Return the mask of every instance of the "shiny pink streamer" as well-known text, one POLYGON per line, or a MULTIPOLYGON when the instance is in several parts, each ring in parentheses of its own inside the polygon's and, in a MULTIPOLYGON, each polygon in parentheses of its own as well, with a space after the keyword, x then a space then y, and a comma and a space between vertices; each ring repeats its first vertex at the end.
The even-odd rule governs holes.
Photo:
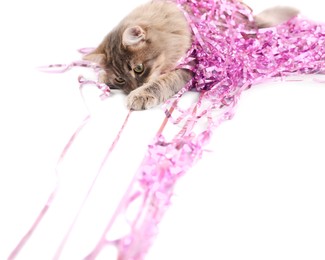
POLYGON ((87 192, 74 218, 74 219, 71 224, 68 231, 66 233, 57 250, 53 259, 54 260, 60 259, 61 254, 75 225, 86 202, 88 198, 94 187, 97 180, 102 173, 102 170, 106 163, 108 158, 114 149, 118 142, 126 125, 131 114, 131 110, 130 109, 125 119, 123 124, 120 129, 117 135, 110 146, 106 154, 103 159, 96 175, 89 187, 87 192))
MULTIPOLYGON (((55 186, 48 198, 47 201, 41 210, 34 222, 31 226, 23 236, 15 247, 11 252, 7 259, 10 260, 14 260, 20 252, 31 237, 34 232, 38 226, 45 216, 52 204, 56 196, 59 189, 59 184, 60 180, 59 173, 59 167, 76 138, 88 122, 90 118, 89 114, 83 121, 73 134, 63 149, 57 163, 55 171, 57 181, 55 186)), ((100 68, 97 64, 85 61, 76 61, 69 64, 55 64, 44 66, 39 67, 40 71, 51 73, 62 73, 76 67, 90 68, 98 75, 100 68)), ((90 84, 97 86, 98 89, 102 91, 102 94, 99 96, 103 99, 109 96, 110 92, 110 88, 105 84, 98 81, 89 80, 79 75, 78 80, 80 84, 79 88, 81 92, 84 86, 90 84)), ((89 194, 106 161, 118 141, 121 134, 127 122, 130 115, 131 111, 129 111, 124 123, 115 139, 111 145, 100 167, 92 185, 90 187, 88 192, 89 194)), ((85 48, 78 50, 81 54, 86 54, 93 50, 93 48, 85 48)), ((64 239, 61 244, 56 254, 60 255, 61 251, 61 247, 63 248, 66 239, 64 239)), ((68 236, 70 232, 68 229, 67 236, 68 236)), ((72 223, 71 228, 73 227, 74 223, 72 223)), ((78 211, 77 216, 80 215, 78 211)), ((82 209, 80 207, 79 211, 82 209)))
POLYGON ((36 219, 32 225, 18 243, 12 251, 8 257, 7 260, 14 260, 27 242, 31 237, 34 232, 44 217, 51 206, 57 194, 57 192, 59 188, 59 183, 60 179, 59 175, 59 171, 58 169, 64 159, 66 155, 73 143, 76 138, 90 119, 90 116, 87 116, 80 125, 77 129, 72 135, 63 149, 60 156, 59 157, 55 171, 56 177, 56 184, 54 188, 50 194, 45 205, 44 205, 36 219))
MULTIPOLYGON (((100 66, 89 61, 81 60, 83 61, 75 61, 69 64, 53 64, 45 66, 42 66, 38 67, 39 70, 44 72, 51 73, 63 73, 73 68, 79 67, 80 68, 91 68, 96 74, 98 79, 98 74, 100 70, 100 66)), ((80 84, 80 90, 85 85, 89 84, 96 85, 98 89, 102 91, 101 98, 104 99, 108 97, 110 93, 110 88, 104 83, 97 81, 86 79, 81 74, 78 78, 78 80, 80 84)), ((94 49, 92 48, 84 48, 77 50, 82 54, 86 54, 92 51, 94 49)))

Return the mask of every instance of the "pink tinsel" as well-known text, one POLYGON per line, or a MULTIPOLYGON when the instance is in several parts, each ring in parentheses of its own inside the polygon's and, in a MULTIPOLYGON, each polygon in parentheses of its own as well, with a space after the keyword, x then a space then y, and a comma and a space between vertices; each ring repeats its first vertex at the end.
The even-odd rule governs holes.
POLYGON ((195 68, 194 86, 197 90, 208 89, 223 96, 225 92, 231 93, 246 84, 250 85, 274 76, 287 76, 293 73, 322 73, 324 68, 324 53, 325 27, 303 19, 295 18, 286 23, 274 28, 259 30, 255 29, 252 15, 247 7, 240 2, 223 0, 216 3, 212 1, 179 1, 182 6, 188 6, 192 11, 192 15, 187 15, 195 36, 190 55, 198 62, 195 68), (238 14, 247 17, 247 23, 242 23, 246 19, 238 19, 238 14), (211 5, 216 6, 211 9, 211 5))

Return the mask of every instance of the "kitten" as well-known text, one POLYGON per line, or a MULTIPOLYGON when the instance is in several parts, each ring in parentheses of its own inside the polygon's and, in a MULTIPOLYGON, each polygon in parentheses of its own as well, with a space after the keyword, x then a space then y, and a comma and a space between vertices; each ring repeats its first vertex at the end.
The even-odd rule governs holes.
MULTIPOLYGON (((190 71, 182 69, 174 69, 180 58, 184 56, 191 45, 191 39, 192 35, 188 24, 183 14, 174 2, 163 1, 153 1, 140 6, 134 10, 127 16, 107 35, 99 46, 91 53, 82 58, 99 64, 103 69, 100 75, 100 81, 105 83, 112 88, 117 88, 123 90, 127 95, 127 105, 129 109, 136 110, 148 109, 162 103, 175 94, 190 80, 192 76, 190 71)), ((287 7, 276 7, 265 11, 255 17, 256 25, 260 28, 274 26, 291 18, 297 14, 297 10, 287 7)))

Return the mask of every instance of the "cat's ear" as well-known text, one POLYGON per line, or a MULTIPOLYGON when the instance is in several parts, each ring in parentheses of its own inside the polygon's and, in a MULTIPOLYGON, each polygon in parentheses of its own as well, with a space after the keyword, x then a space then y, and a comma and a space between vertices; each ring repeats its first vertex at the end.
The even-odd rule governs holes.
POLYGON ((87 60, 100 65, 104 65, 106 62, 106 58, 105 54, 97 53, 90 53, 83 56, 83 60, 87 60))
POLYGON ((124 46, 137 46, 137 45, 145 40, 146 34, 144 30, 139 26, 132 26, 134 27, 130 27, 125 30, 122 37, 122 41, 124 46))
POLYGON ((107 61, 107 57, 104 50, 105 42, 105 41, 99 45, 96 49, 89 53, 83 56, 83 60, 87 60, 98 64, 101 65, 105 65, 105 64, 107 61))

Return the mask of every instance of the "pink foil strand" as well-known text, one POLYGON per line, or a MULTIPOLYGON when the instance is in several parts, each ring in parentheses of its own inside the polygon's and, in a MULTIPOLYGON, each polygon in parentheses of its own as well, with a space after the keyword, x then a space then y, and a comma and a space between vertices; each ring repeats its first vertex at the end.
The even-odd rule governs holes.
POLYGON ((90 118, 90 116, 86 116, 82 123, 80 125, 72 135, 63 149, 57 163, 55 171, 57 180, 56 184, 54 188, 50 194, 45 205, 43 207, 36 219, 32 225, 29 229, 12 251, 7 259, 10 260, 14 260, 27 242, 31 237, 34 232, 44 217, 51 206, 56 196, 59 189, 60 176, 59 175, 59 168, 67 153, 74 142, 76 138, 88 122, 90 118))

